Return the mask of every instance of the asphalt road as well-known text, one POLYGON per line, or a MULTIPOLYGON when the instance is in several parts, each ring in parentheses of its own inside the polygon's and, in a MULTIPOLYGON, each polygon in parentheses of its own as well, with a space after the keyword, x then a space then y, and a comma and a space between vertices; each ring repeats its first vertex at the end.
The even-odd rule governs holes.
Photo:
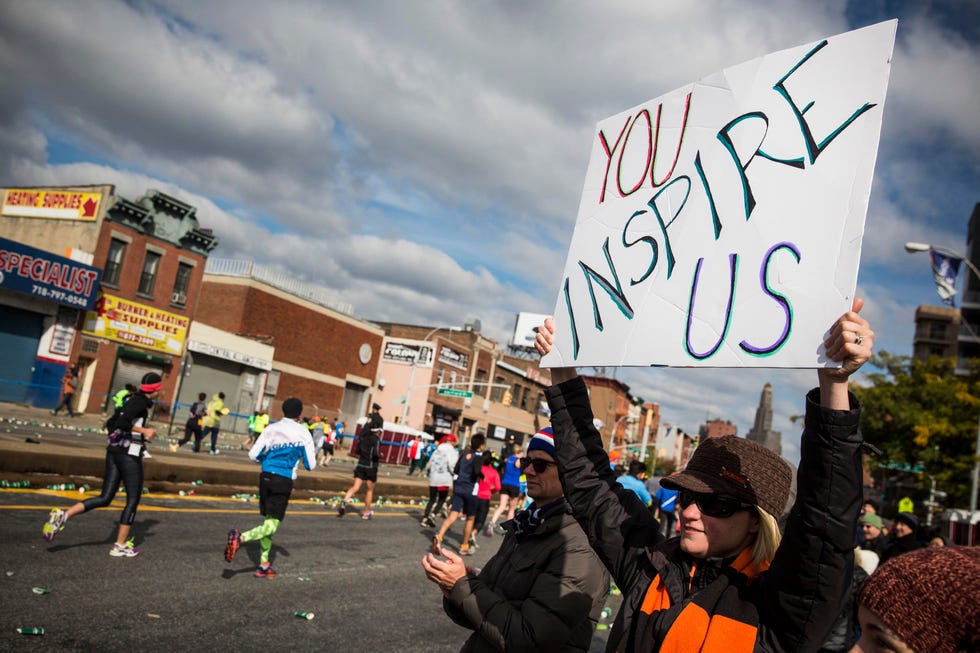
MULTIPOLYGON (((440 591, 425 578, 420 562, 433 532, 418 526, 419 506, 384 506, 370 522, 350 513, 341 520, 334 511, 308 500, 293 500, 274 541, 272 562, 279 575, 274 579, 256 579, 251 575, 258 560, 257 543, 246 544, 233 564, 222 560, 227 531, 233 526, 244 530, 260 523, 256 502, 201 496, 208 488, 202 487, 194 498, 161 493, 144 495, 133 533, 141 554, 133 559, 109 557, 121 504, 78 516, 49 545, 41 537, 41 527, 51 507, 64 507, 79 499, 79 492, 44 490, 0 490, 0 532, 4 544, 0 578, 0 651, 180 651, 237 650, 457 652, 470 632, 452 623, 442 612, 440 591), (18 627, 44 627, 43 637, 17 634, 18 627), (293 616, 296 611, 316 613, 310 621, 293 616), (45 588, 50 593, 34 594, 34 587, 45 588)), ((500 539, 480 537, 480 546, 470 564, 479 568, 499 546, 500 539)), ((603 651, 608 630, 597 630, 592 650, 603 651)), ((458 523, 446 538, 449 545, 457 545, 461 530, 458 523)), ((616 610, 619 596, 606 603, 616 610)))

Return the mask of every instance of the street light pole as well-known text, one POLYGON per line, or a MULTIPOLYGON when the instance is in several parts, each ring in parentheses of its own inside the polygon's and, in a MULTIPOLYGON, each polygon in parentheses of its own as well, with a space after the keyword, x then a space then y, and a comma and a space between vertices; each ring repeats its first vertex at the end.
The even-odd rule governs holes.
MULTIPOLYGON (((414 384, 414 378, 416 370, 422 351, 422 347, 420 346, 414 357, 412 362, 408 384, 406 391, 401 420, 402 425, 407 425, 407 420, 409 413, 409 406, 414 384)), ((446 327, 440 326, 429 331, 420 341, 425 342, 437 332, 441 330, 445 330, 451 332, 459 332, 463 330, 459 327, 453 326, 446 327)), ((433 355, 436 353, 433 348, 433 355)))
MULTIPOLYGON (((953 250, 943 247, 915 242, 907 242, 904 249, 909 253, 913 253, 934 250, 962 260, 976 277, 980 282, 980 270, 966 257, 953 250)), ((978 491, 980 487, 980 418, 978 418, 978 426, 975 450, 975 457, 969 503, 969 509, 971 514, 976 511, 978 491)))

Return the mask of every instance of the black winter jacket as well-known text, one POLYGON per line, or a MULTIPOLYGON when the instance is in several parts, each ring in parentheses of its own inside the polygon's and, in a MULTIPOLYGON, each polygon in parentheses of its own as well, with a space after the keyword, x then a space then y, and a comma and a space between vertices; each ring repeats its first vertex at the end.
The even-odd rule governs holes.
POLYGON ((507 530, 499 550, 477 575, 468 574, 457 582, 444 602, 444 609, 455 623, 475 631, 462 648, 460 652, 506 651, 510 653, 553 651, 588 651, 594 631, 609 590, 609 576, 596 557, 579 525, 567 507, 549 517, 531 534, 521 540, 514 534, 513 519, 501 525, 507 530))
POLYGON ((771 564, 753 583, 729 566, 712 581, 692 593, 676 578, 685 563, 674 540, 664 542, 654 518, 634 493, 617 484, 598 431, 594 427, 586 386, 579 378, 548 388, 547 393, 563 485, 566 497, 591 544, 623 593, 623 603, 608 640, 607 651, 658 651, 669 634, 675 645, 680 638, 679 650, 817 651, 826 639, 850 591, 857 520, 861 502, 861 439, 858 431, 859 409, 857 400, 851 395, 849 412, 821 408, 818 389, 808 393, 796 501, 789 516, 782 542, 771 564), (694 604, 695 608, 680 620, 689 624, 691 615, 702 609, 710 622, 708 638, 691 642, 683 631, 670 632, 679 615, 694 604), (639 610, 653 582, 662 583, 670 594, 669 608, 648 614, 639 610), (718 614, 721 618, 714 639, 710 636, 718 614), (730 634, 737 634, 745 648, 739 648, 730 634))

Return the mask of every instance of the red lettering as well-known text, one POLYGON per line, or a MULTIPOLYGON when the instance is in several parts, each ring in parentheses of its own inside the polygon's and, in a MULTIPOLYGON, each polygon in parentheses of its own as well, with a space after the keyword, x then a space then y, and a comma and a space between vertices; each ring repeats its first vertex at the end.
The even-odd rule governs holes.
MULTIPOLYGON (((618 189, 621 197, 626 197, 637 191, 642 185, 646 177, 647 171, 650 167, 654 146, 652 142, 653 127, 649 111, 643 108, 633 120, 628 129, 625 136, 622 149, 620 149, 616 177, 618 189), (624 191, 622 186, 623 160, 623 155, 627 150, 632 132, 634 127, 641 116, 646 118, 646 138, 645 142, 646 154, 646 159, 644 165, 637 181, 633 187, 628 191, 624 191)), ((660 106, 658 106, 658 119, 659 117, 660 106)))
POLYGON ((605 135, 601 130, 598 134, 599 140, 607 159, 598 203, 603 203, 609 179, 612 159, 618 149, 618 166, 615 172, 617 187, 621 197, 627 197, 641 188, 648 178, 652 189, 656 188, 670 180, 677 164, 689 115, 691 94, 689 91, 684 100, 684 107, 679 129, 675 153, 669 169, 660 181, 656 180, 655 166, 661 143, 660 135, 663 104, 657 104, 655 125, 648 108, 641 109, 635 116, 628 117, 611 149, 605 135), (636 122, 642 118, 646 120, 647 125, 646 152, 645 163, 638 181, 628 190, 624 190, 622 178, 623 174, 623 159, 628 145, 629 137, 636 122))
POLYGON ((71 277, 76 271, 73 266, 67 265, 63 267, 58 283, 61 288, 67 289, 70 287, 71 277))
POLYGON ((48 284, 56 284, 61 270, 61 264, 57 262, 53 262, 45 269, 43 279, 37 279, 48 284))
POLYGON ((36 192, 18 191, 10 191, 7 193, 6 204, 13 206, 36 206, 40 196, 40 193, 36 192))
POLYGON ((10 272, 15 271, 19 264, 20 264, 21 256, 18 252, 8 252, 7 261, 6 260, 5 271, 10 272))
POLYGON ((30 278, 36 281, 44 281, 44 274, 47 268, 48 262, 42 259, 34 259, 31 264, 30 269, 30 278))

